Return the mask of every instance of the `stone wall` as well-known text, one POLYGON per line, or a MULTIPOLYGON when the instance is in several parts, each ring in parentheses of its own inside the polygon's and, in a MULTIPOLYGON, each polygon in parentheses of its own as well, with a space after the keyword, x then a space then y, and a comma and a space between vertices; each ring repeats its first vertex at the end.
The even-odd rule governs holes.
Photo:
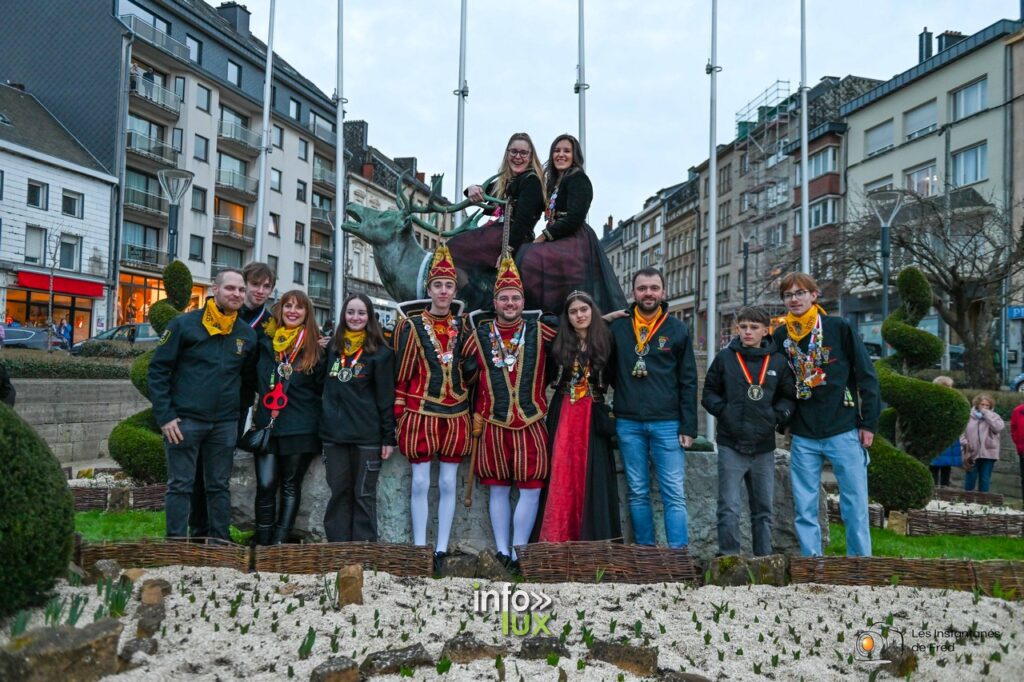
POLYGON ((97 380, 75 379, 68 380, 12 379, 17 395, 15 409, 46 441, 55 455, 62 464, 108 457, 107 440, 113 427, 128 416, 147 408, 150 404, 128 380, 97 380))

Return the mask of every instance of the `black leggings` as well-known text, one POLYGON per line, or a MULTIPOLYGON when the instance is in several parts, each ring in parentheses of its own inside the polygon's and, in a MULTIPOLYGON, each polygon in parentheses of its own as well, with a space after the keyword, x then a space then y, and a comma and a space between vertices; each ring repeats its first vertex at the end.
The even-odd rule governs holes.
POLYGON ((254 457, 257 485, 255 505, 256 544, 280 544, 287 541, 294 524, 301 501, 301 488, 303 479, 316 453, 311 452, 294 454, 277 454, 272 446, 271 451, 254 457), (280 506, 277 505, 278 492, 280 496, 280 506))

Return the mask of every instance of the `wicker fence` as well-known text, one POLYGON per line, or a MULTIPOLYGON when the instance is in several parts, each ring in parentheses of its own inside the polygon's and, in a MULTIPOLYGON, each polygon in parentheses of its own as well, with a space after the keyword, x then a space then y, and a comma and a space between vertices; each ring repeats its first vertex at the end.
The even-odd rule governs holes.
POLYGON ((1024 536, 1024 514, 967 514, 930 510, 912 510, 908 512, 907 527, 907 535, 930 535, 943 534, 973 536, 1003 536, 1020 537, 1024 536))
MULTIPOLYGON (((869 503, 868 508, 869 523, 872 527, 876 527, 880 528, 884 527, 884 510, 881 504, 875 503, 869 503)), ((839 524, 843 524, 839 499, 826 498, 826 507, 829 521, 839 524)))
POLYGON ((270 546, 257 546, 254 550, 256 572, 274 572, 292 574, 318 574, 336 570, 346 565, 359 564, 366 570, 382 571, 399 576, 419 576, 428 577, 432 575, 432 550, 425 546, 361 542, 346 543, 286 544, 270 546))
POLYGON ((672 582, 696 582, 697 576, 692 559, 685 549, 670 549, 604 542, 532 543, 517 549, 521 570, 526 580, 532 582, 581 582, 585 583, 606 582, 639 583, 672 582))
POLYGON ((192 543, 180 540, 154 539, 148 539, 135 542, 99 543, 84 543, 80 546, 79 565, 88 570, 99 560, 110 559, 117 561, 120 566, 141 568, 178 565, 231 568, 243 572, 248 572, 250 564, 248 547, 234 544, 206 544, 192 543))
POLYGON ((933 495, 934 499, 946 501, 982 504, 994 506, 1004 506, 1004 496, 1000 493, 972 491, 949 487, 935 487, 933 495))
POLYGON ((75 511, 132 509, 139 510, 163 510, 165 496, 167 488, 166 484, 153 484, 134 488, 82 487, 72 487, 71 491, 74 499, 75 511))

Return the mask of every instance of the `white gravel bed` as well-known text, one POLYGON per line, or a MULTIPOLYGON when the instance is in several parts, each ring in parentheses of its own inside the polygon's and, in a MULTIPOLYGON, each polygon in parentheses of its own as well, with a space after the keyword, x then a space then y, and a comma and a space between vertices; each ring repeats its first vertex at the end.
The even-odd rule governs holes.
POLYGON ((1024 511, 1004 506, 995 506, 983 504, 938 500, 931 500, 925 509, 929 511, 940 511, 959 514, 970 515, 980 515, 985 514, 1015 516, 1024 515, 1024 511))
MULTIPOLYGON (((607 663, 586 660, 583 627, 600 640, 624 639, 633 644, 659 647, 659 668, 700 673, 712 679, 751 679, 766 675, 778 680, 843 680, 868 676, 876 664, 854 660, 856 633, 891 615, 894 627, 904 629, 904 645, 920 647, 917 680, 964 680, 971 679, 1024 680, 1024 605, 963 592, 905 587, 856 587, 805 585, 784 587, 692 588, 677 584, 637 585, 607 584, 521 584, 520 589, 543 593, 553 600, 548 627, 556 636, 567 630, 566 644, 571 654, 555 663, 517 660, 520 637, 502 634, 499 616, 473 613, 474 580, 398 578, 382 573, 365 573, 364 604, 336 611, 320 604, 324 591, 322 576, 239 573, 231 569, 169 567, 147 571, 143 578, 165 578, 173 587, 165 601, 167 612, 156 655, 135 654, 140 667, 106 679, 119 680, 287 680, 290 667, 296 680, 308 680, 311 670, 332 655, 344 655, 361 663, 369 653, 421 643, 436 661, 445 642, 464 629, 485 642, 510 646, 505 662, 507 680, 556 680, 558 666, 573 680, 638 679, 607 663), (310 626, 318 633, 309 658, 300 661, 298 649, 310 626), (332 635, 336 633, 337 654, 332 654, 332 635)), ((414 679, 495 679, 495 660, 481 660, 469 665, 453 664, 445 675, 431 667, 415 668, 414 679)), ((93 586, 72 587, 62 580, 56 590, 59 596, 87 595, 89 600, 79 625, 87 624, 100 601, 93 586)), ((122 645, 135 636, 135 614, 140 604, 138 584, 123 620, 122 645)), ((34 610, 29 628, 43 625, 43 609, 34 610)), ((502 584, 483 583, 482 589, 501 589, 502 584)), ((0 645, 10 636, 4 625, 0 645)), ((379 678, 401 680, 397 675, 379 678)))
POLYGON ((132 479, 128 477, 118 478, 112 473, 99 473, 91 478, 72 478, 67 481, 69 487, 82 488, 123 488, 138 487, 132 479))

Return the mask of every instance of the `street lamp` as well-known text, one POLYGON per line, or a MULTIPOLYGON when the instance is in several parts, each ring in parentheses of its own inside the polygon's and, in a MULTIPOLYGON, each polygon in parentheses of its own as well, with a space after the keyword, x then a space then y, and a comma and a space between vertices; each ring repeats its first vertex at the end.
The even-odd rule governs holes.
POLYGON ((168 215, 168 256, 171 261, 177 258, 177 242, 179 203, 191 184, 195 174, 190 171, 178 169, 167 169, 158 171, 158 179, 162 189, 168 196, 170 205, 168 215))
MULTIPOLYGON (((882 317, 883 323, 888 316, 889 310, 890 254, 890 227, 900 211, 905 193, 894 189, 884 189, 871 192, 866 196, 881 225, 881 246, 883 290, 882 295, 882 317)), ((881 345, 881 356, 886 358, 887 352, 886 344, 883 338, 881 345)))

